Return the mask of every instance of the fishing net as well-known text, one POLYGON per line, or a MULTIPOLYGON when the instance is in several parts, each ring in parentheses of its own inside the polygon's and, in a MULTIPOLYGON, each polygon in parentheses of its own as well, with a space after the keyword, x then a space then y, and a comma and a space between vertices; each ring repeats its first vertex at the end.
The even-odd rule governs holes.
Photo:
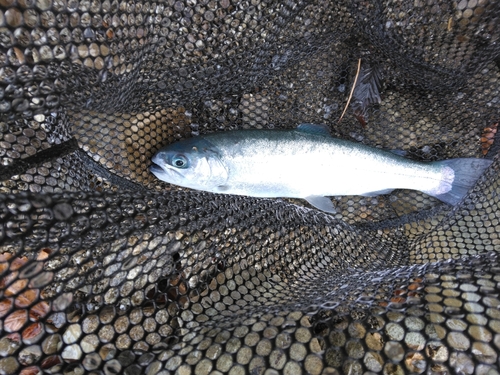
POLYGON ((179 0, 156 1, 63 0, 0 0, 0 217, 0 373, 5 374, 244 374, 498 374, 500 343, 500 234, 498 134, 500 99, 500 4, 492 0, 421 1, 179 0), (331 197, 338 213, 329 215, 293 199, 263 199, 190 191, 158 181, 148 170, 151 158, 161 146, 196 135, 238 129, 291 129, 302 123, 327 124, 333 136, 388 150, 398 150, 413 160, 433 161, 459 157, 487 157, 494 162, 461 203, 453 207, 417 191, 401 190, 375 197, 331 197))

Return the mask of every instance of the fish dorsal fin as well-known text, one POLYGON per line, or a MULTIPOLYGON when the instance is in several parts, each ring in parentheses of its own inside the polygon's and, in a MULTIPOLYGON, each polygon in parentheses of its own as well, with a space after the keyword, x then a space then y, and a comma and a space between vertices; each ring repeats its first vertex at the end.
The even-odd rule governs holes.
POLYGON ((334 206, 332 202, 329 198, 323 196, 319 196, 315 195, 317 196, 310 196, 303 198, 313 206, 323 211, 330 213, 336 213, 335 207, 334 206))
POLYGON ((324 136, 331 137, 331 135, 328 126, 321 124, 316 124, 304 123, 299 125, 296 129, 297 131, 309 134, 319 135, 324 136))

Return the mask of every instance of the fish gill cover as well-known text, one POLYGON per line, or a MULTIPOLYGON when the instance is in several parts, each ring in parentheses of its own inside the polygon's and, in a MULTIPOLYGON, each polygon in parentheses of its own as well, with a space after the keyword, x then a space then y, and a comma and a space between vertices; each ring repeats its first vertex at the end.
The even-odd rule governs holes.
POLYGON ((0 372, 7 374, 70 374, 267 373, 355 374, 370 373, 483 374, 499 372, 500 330, 499 263, 500 238, 498 135, 500 82, 499 3, 487 0, 431 1, 216 1, 2 0, 0 4, 0 190, 0 372), (218 195, 184 189, 159 182, 149 171, 152 156, 164 145, 192 136, 237 129, 291 129, 302 123, 326 124, 333 136, 389 150, 402 150, 409 159, 426 161, 485 156, 494 162, 464 200, 454 208, 420 192, 403 190, 376 197, 332 197, 338 212, 332 216, 304 206, 303 201, 218 195))

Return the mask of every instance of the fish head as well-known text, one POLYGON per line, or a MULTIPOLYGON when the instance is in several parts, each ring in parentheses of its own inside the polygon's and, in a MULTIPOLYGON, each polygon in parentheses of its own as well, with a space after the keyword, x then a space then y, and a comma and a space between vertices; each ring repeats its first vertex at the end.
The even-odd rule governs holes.
POLYGON ((168 183, 197 190, 216 192, 218 188, 226 183, 228 176, 228 172, 224 164, 221 159, 217 149, 212 143, 200 137, 194 138, 176 142, 161 149, 156 153, 152 159, 152 164, 149 169, 157 178, 168 183))

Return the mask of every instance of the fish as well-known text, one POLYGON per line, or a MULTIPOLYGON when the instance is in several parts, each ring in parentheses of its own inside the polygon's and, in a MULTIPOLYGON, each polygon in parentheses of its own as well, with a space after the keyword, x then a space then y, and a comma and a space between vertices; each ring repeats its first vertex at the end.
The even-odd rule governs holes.
POLYGON ((215 193, 239 195, 264 198, 297 198, 304 199, 317 209, 330 213, 336 212, 330 196, 360 195, 369 197, 389 193, 396 189, 409 189, 421 191, 451 205, 457 205, 493 161, 487 159, 461 158, 430 162, 415 161, 392 152, 358 143, 332 137, 326 125, 310 124, 301 124, 294 129, 283 130, 273 129, 261 129, 237 130, 201 135, 175 142, 162 148, 153 156, 150 170, 159 180, 183 187, 215 193))

